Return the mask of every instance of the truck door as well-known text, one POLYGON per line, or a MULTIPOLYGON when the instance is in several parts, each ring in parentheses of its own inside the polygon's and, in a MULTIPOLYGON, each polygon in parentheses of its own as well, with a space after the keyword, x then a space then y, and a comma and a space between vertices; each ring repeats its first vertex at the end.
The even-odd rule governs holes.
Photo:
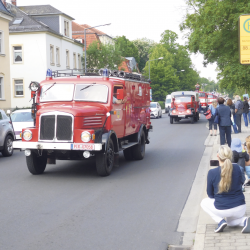
POLYGON ((117 96, 117 90, 119 89, 123 89, 124 91, 124 86, 122 85, 115 85, 113 89, 113 104, 112 111, 114 111, 114 113, 111 117, 112 129, 115 131, 118 138, 124 137, 125 131, 126 118, 125 113, 126 109, 125 108, 125 100, 118 99, 117 96))

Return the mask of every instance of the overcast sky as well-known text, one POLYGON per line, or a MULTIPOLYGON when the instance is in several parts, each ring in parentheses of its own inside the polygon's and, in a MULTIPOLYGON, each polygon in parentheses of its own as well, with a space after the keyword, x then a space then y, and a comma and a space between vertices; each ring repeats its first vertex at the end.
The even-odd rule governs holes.
MULTIPOLYGON (((61 11, 74 18, 76 23, 83 24, 87 24, 93 26, 109 23, 112 25, 98 28, 102 31, 112 36, 120 36, 125 35, 128 39, 132 40, 145 37, 155 41, 155 42, 159 42, 161 34, 166 30, 171 30, 178 34, 179 38, 178 42, 181 44, 185 44, 184 34, 180 32, 179 25, 183 21, 186 10, 185 0, 126 0, 122 1, 112 0, 94 0, 90 1, 78 0, 16 0, 17 6, 36 5, 44 5, 49 4, 61 11)), ((215 72, 216 65, 210 65, 204 68, 202 64, 203 55, 192 55, 192 60, 195 67, 200 73, 200 76, 216 80, 217 73, 215 72)))

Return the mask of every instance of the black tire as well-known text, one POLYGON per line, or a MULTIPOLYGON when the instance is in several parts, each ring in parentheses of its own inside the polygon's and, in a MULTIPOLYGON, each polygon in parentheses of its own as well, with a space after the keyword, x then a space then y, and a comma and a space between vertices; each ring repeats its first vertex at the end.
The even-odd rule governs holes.
POLYGON ((162 117, 162 112, 160 117, 161 119, 162 117))
POLYGON ((7 135, 7 137, 5 139, 4 145, 4 149, 2 151, 3 156, 8 157, 12 155, 13 153, 13 139, 11 135, 7 135))
POLYGON ((194 122, 194 116, 192 116, 191 119, 191 124, 195 123, 194 122))
POLYGON ((197 122, 199 119, 199 113, 197 111, 196 116, 197 122))
POLYGON ((173 117, 170 116, 170 124, 173 124, 173 117))
POLYGON ((113 141, 110 139, 107 146, 107 150, 106 150, 105 154, 101 153, 100 154, 96 154, 96 168, 98 175, 102 176, 106 176, 110 175, 111 172, 114 166, 114 148, 113 141))
MULTIPOLYGON (((34 151, 32 149, 30 156, 26 156, 26 163, 29 170, 31 174, 36 175, 44 174, 42 173, 45 171, 47 163, 47 153, 46 151, 42 151, 42 155, 40 156, 34 151)), ((39 153, 41 153, 40 150, 39 153)))
POLYGON ((124 158, 128 161, 129 161, 133 160, 133 156, 132 149, 134 147, 130 147, 128 148, 124 150, 123 149, 124 158))
POLYGON ((158 119, 159 117, 159 112, 156 118, 158 119))
POLYGON ((132 151, 134 159, 137 160, 142 160, 144 158, 145 154, 145 134, 143 130, 140 137, 140 140, 138 144, 134 146, 133 147, 132 151))

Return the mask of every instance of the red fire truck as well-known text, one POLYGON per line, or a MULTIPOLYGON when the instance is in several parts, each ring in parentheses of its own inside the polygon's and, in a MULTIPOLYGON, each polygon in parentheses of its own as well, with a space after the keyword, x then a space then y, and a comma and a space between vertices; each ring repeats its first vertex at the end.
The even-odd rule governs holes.
POLYGON ((31 81, 30 86, 33 98, 33 104, 32 109, 34 120, 34 127, 22 129, 22 141, 14 141, 14 148, 19 148, 25 151, 27 167, 31 173, 35 175, 43 173, 47 164, 56 164, 56 159, 61 160, 86 159, 90 157, 95 157, 97 173, 101 176, 109 176, 114 166, 119 166, 119 152, 123 150, 124 156, 127 160, 140 160, 144 158, 145 150, 145 144, 149 144, 149 130, 152 128, 150 120, 150 84, 142 79, 141 75, 114 72, 115 77, 110 76, 109 71, 105 69, 102 76, 77 75, 73 73, 53 72, 47 70, 47 78, 40 83, 31 81))
POLYGON ((202 108, 204 112, 206 112, 208 108, 208 94, 205 92, 200 91, 198 92, 199 94, 199 98, 201 106, 201 110, 202 108))
POLYGON ((172 100, 171 105, 171 109, 169 113, 170 119, 170 123, 173 124, 173 121, 179 122, 181 119, 185 119, 190 118, 192 123, 199 120, 199 104, 200 106, 199 99, 199 95, 197 92, 189 91, 179 91, 171 93, 171 98, 172 100))

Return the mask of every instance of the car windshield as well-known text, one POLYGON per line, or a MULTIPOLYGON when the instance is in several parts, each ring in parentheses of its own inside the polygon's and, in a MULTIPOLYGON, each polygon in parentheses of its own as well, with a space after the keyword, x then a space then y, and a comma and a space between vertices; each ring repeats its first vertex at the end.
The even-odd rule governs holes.
POLYGON ((150 107, 152 108, 156 108, 157 107, 156 103, 150 103, 150 107))
POLYGON ((31 117, 31 112, 14 112, 11 114, 11 118, 12 122, 33 122, 32 115, 31 117))
POLYGON ((199 97, 205 97, 205 93, 199 93, 199 97))
POLYGON ((107 102, 108 94, 108 88, 106 85, 92 84, 80 84, 76 85, 74 100, 78 101, 82 101, 99 102, 105 103, 107 102))
POLYGON ((208 98, 213 98, 213 95, 208 95, 208 98))
POLYGON ((43 86, 41 90, 40 98, 40 102, 57 101, 72 101, 73 97, 74 88, 74 84, 54 84, 54 86, 52 88, 53 82, 52 84, 48 84, 43 86))
POLYGON ((175 96, 175 101, 176 103, 183 102, 191 102, 191 96, 175 96))
POLYGON ((171 103, 171 99, 166 99, 166 103, 171 103))

